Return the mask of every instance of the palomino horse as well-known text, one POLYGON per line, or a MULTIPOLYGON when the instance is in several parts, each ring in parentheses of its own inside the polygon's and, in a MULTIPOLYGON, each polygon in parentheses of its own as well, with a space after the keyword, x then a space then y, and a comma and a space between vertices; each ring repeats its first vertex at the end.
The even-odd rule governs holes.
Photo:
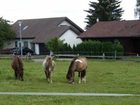
POLYGON ((54 69, 55 63, 52 57, 51 56, 47 56, 43 62, 44 72, 45 72, 46 78, 50 84, 51 82, 52 84, 52 73, 54 69))
POLYGON ((23 69, 24 71, 23 67, 23 63, 20 57, 16 55, 13 56, 12 64, 11 65, 15 73, 15 79, 17 79, 23 81, 24 80, 23 77, 23 69))
POLYGON ((75 57, 71 62, 69 66, 69 68, 66 76, 67 80, 71 83, 74 83, 74 73, 77 72, 78 72, 79 79, 79 83, 81 83, 81 81, 85 82, 86 84, 86 75, 87 63, 87 59, 84 57, 75 57))

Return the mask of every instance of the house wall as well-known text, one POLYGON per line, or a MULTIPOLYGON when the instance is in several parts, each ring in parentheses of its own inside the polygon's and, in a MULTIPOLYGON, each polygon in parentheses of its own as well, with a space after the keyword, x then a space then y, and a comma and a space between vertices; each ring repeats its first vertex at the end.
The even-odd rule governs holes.
MULTIPOLYGON (((23 39, 22 41, 22 45, 23 47, 27 47, 31 49, 32 49, 32 40, 30 39, 23 39)), ((17 47, 20 47, 20 40, 17 40, 17 47)))
POLYGON ((59 39, 62 40, 64 40, 64 43, 66 43, 70 45, 72 48, 75 44, 75 46, 78 44, 82 43, 82 40, 79 38, 77 38, 78 36, 76 33, 71 30, 66 31, 59 39))
MULTIPOLYGON (((20 47, 20 40, 12 40, 14 41, 9 41, 4 43, 4 49, 11 48, 20 47)), ((22 45, 23 47, 27 47, 31 49, 32 49, 32 40, 30 39, 22 39, 22 45), (26 45, 25 46, 25 44, 26 44, 26 45)))
POLYGON ((4 45, 4 49, 8 49, 16 47, 15 46, 15 41, 7 41, 9 42, 5 42, 4 45))
POLYGON ((39 55, 40 53, 39 44, 35 44, 35 54, 39 55))

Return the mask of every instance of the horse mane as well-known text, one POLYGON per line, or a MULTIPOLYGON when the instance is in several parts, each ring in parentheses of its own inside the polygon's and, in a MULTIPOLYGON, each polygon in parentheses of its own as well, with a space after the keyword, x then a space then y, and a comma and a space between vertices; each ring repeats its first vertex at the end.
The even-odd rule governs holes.
POLYGON ((46 60, 45 69, 48 69, 50 67, 48 66, 52 66, 52 61, 51 57, 48 57, 46 60))
POLYGON ((52 59, 53 58, 49 57, 47 59, 48 64, 51 65, 52 63, 52 59))
POLYGON ((42 64, 45 70, 49 68, 47 67, 51 67, 49 66, 54 67, 55 65, 55 63, 52 57, 51 56, 47 56, 43 62, 43 64, 42 64))

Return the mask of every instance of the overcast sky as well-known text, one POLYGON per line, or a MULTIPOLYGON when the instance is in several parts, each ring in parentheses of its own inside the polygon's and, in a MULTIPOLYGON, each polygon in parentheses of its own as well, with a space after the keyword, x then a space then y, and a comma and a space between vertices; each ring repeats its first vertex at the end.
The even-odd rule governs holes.
MULTIPOLYGON (((0 5, 1 3, 0 10, 0 17, 2 17, 5 19, 15 22, 16 20, 23 19, 40 18, 58 17, 62 17, 64 16, 69 18, 70 19, 82 28, 85 29, 83 28, 87 25, 84 23, 87 13, 83 11, 89 9, 89 1, 97 1, 95 0, 0 0, 0 5)), ((124 13, 122 18, 126 20, 131 20, 135 19, 134 14, 134 9, 136 4, 136 0, 122 0, 121 6, 125 12, 124 13)))

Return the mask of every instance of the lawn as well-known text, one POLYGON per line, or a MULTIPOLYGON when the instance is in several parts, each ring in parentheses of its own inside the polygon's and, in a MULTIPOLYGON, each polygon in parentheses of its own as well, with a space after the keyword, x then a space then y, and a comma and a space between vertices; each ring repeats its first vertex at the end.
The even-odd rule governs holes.
MULTIPOLYGON (((77 84, 78 80, 77 76, 75 79, 75 83, 74 85, 70 84, 67 83, 66 77, 67 69, 69 65, 70 61, 62 61, 56 60, 56 64, 54 73, 53 78, 53 82, 54 83, 50 84, 46 81, 44 72, 43 71, 41 62, 28 61, 24 61, 24 69, 25 67, 24 76, 24 81, 20 81, 14 80, 14 73, 11 68, 11 60, 0 60, 0 91, 3 92, 8 92, 6 91, 13 92, 66 92, 81 92, 92 93, 90 92, 97 93, 125 93, 140 94, 140 62, 129 61, 113 60, 96 60, 92 59, 94 60, 88 60, 87 80, 87 84, 77 84)), ((62 97, 54 96, 50 96, 52 97, 46 96, 10 96, 2 95, 4 96, 0 96, 0 105, 48 105, 68 105, 72 104, 77 105, 94 105, 107 105, 136 105, 140 104, 139 97, 78 97, 66 96, 68 97, 60 96, 62 97)))

